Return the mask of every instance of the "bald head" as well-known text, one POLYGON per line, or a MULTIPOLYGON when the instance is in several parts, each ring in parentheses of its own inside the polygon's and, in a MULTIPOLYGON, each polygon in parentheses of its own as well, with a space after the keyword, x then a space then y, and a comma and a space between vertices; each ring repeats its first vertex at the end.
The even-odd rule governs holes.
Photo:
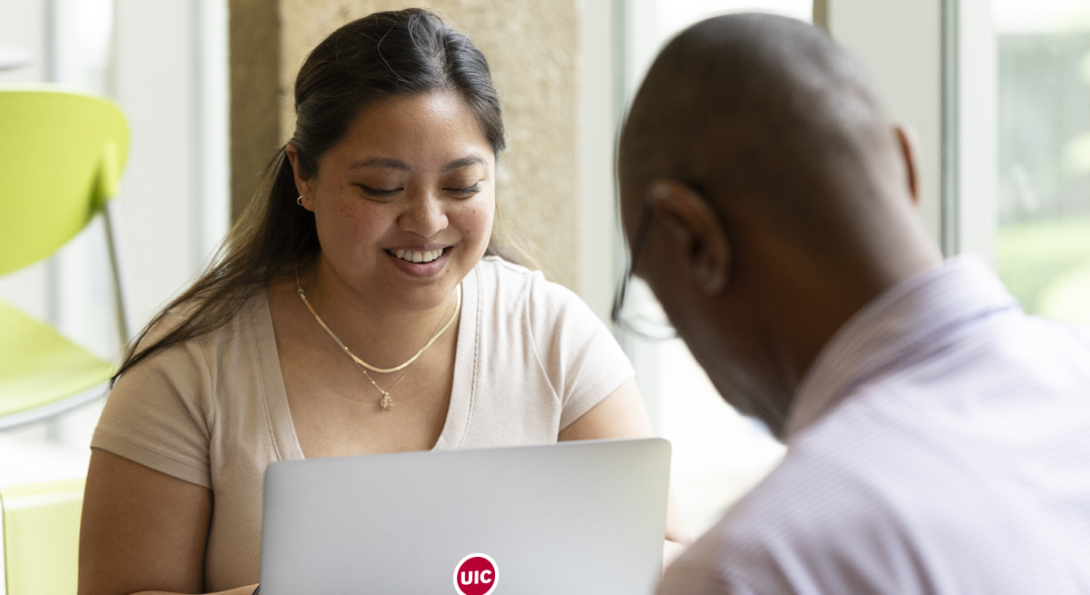
POLYGON ((622 183, 630 189, 641 188, 656 176, 680 179, 703 191, 718 207, 725 200, 747 200, 773 223, 787 227, 791 234, 806 233, 816 216, 829 225, 829 218, 820 215, 832 206, 905 188, 894 132, 861 65, 820 30, 796 20, 771 15, 745 14, 716 17, 697 24, 676 37, 656 59, 637 95, 623 131, 619 164, 622 183))
POLYGON ((860 63, 818 29, 791 19, 767 15, 731 15, 706 20, 681 33, 657 57, 635 99, 622 134, 619 163, 623 223, 634 251, 632 272, 648 281, 673 323, 722 395, 741 411, 761 418, 777 435, 784 428, 795 390, 816 356, 848 318, 887 288, 941 260, 912 211, 916 188, 912 152, 906 136, 889 122, 860 63))

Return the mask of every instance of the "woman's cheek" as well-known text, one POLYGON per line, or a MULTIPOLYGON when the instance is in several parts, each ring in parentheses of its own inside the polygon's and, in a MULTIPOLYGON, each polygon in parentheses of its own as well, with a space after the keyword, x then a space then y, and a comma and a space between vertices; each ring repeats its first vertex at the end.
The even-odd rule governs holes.
POLYGON ((484 230, 486 234, 490 234, 495 212, 495 198, 494 193, 490 192, 488 196, 482 201, 475 205, 476 211, 475 215, 479 222, 478 225, 484 230))

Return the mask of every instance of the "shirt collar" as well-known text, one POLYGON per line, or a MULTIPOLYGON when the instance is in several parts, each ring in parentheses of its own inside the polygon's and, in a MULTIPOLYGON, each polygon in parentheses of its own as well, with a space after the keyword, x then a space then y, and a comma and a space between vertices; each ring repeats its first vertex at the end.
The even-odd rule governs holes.
POLYGON ((801 383, 789 412, 785 434, 788 444, 800 432, 826 414, 864 382, 897 366, 903 366, 922 352, 937 347, 940 341, 961 326, 972 320, 1017 307, 1017 303, 990 269, 976 256, 962 256, 946 261, 943 265, 926 270, 888 289, 869 303, 843 325, 820 353, 801 383))

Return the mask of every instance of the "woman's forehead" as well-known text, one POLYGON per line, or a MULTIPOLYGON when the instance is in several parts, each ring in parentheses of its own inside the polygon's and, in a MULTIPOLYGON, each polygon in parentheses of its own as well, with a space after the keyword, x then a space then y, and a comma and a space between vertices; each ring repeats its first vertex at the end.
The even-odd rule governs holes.
POLYGON ((338 155, 338 161, 348 160, 343 166, 355 165, 361 161, 386 159, 407 162, 426 162, 442 166, 456 160, 474 159, 487 167, 495 162, 491 147, 470 107, 455 93, 437 92, 427 94, 392 97, 367 106, 355 116, 344 138, 329 151, 338 155))

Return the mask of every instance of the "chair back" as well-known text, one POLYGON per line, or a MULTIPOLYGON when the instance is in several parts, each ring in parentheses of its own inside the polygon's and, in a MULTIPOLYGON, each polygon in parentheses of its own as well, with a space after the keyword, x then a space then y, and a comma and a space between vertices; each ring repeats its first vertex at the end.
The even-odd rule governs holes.
POLYGON ((114 197, 129 148, 129 134, 126 120, 117 106, 107 99, 51 89, 0 90, 0 243, 0 276, 48 257, 78 233, 109 198, 114 197))
POLYGON ((0 488, 0 579, 0 595, 50 595, 73 594, 77 592, 79 531, 84 485, 83 479, 61 481, 0 488))
MULTIPOLYGON (((130 325, 126 306, 130 303, 122 265, 117 203, 113 201, 129 148, 129 130, 124 116, 115 104, 104 98, 42 86, 0 89, 0 276, 47 258, 81 231, 99 211, 103 212, 109 262, 112 273, 115 313, 120 345, 128 342, 130 325)), ((0 428, 23 425, 67 411, 100 396, 90 389, 108 380, 115 368, 112 364, 62 336, 57 330, 0 301, 0 428)))

